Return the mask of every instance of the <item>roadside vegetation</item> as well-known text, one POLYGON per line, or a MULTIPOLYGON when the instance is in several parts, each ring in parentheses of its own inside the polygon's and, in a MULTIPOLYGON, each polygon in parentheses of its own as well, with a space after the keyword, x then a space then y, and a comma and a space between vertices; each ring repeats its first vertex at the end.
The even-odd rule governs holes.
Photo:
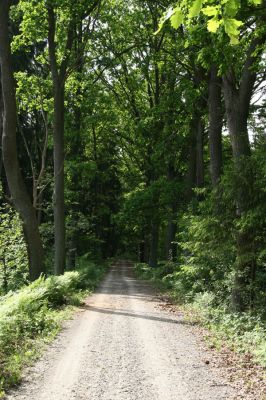
POLYGON ((60 276, 51 276, 47 278, 41 277, 34 282, 16 291, 10 291, 5 295, 0 298, 0 398, 4 397, 4 390, 15 384, 19 383, 22 375, 23 368, 37 358, 41 353, 45 344, 52 340, 59 331, 64 320, 71 317, 74 307, 81 305, 83 299, 93 291, 103 277, 107 269, 107 263, 99 265, 89 262, 85 258, 81 258, 78 262, 78 266, 76 271, 68 272, 60 276))
POLYGON ((139 263, 135 265, 135 271, 137 276, 141 279, 149 280, 158 290, 166 295, 173 303, 182 307, 185 312, 185 317, 194 322, 208 328, 211 334, 207 338, 210 345, 215 347, 219 350, 225 345, 233 351, 242 355, 248 356, 248 360, 260 365, 266 368, 266 329, 265 320, 262 313, 254 313, 250 312, 242 313, 234 313, 230 308, 230 302, 225 300, 221 301, 219 292, 199 290, 197 287, 198 281, 194 281, 195 285, 192 284, 193 278, 184 266, 169 262, 167 263, 162 263, 155 269, 150 269, 148 265, 143 263, 139 263), (188 280, 191 282, 188 286, 188 280))

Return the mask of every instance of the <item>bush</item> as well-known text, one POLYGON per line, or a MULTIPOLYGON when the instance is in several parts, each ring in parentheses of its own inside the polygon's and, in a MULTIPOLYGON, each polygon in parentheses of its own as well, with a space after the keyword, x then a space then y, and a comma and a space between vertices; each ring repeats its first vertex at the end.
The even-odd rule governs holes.
POLYGON ((0 299, 0 399, 5 388, 19 381, 21 372, 22 365, 37 352, 35 343, 37 338, 42 339, 52 337, 56 334, 60 326, 61 321, 66 312, 61 306, 68 304, 76 304, 81 300, 80 289, 83 285, 82 275, 78 272, 67 272, 62 276, 56 277, 40 278, 28 286, 15 293, 11 292, 0 299))
POLYGON ((93 290, 97 287, 105 274, 108 268, 108 263, 105 263, 97 264, 93 262, 89 261, 87 255, 84 256, 79 258, 77 262, 77 269, 79 273, 80 278, 79 279, 78 287, 81 289, 88 289, 92 291, 93 290))
MULTIPOLYGON (((28 273, 27 252, 23 233, 21 220, 16 212, 9 205, 5 204, 0 207, 1 218, 0 221, 0 296, 5 294, 11 290, 17 290, 28 282, 28 273)), ((1 188, 0 190, 0 196, 1 194, 1 188)))
POLYGON ((250 353, 258 363, 265 367, 266 365, 266 327, 260 317, 252 315, 249 313, 230 313, 227 309, 220 307, 215 307, 214 295, 211 293, 202 293, 196 297, 192 304, 192 308, 197 314, 202 323, 206 326, 213 332, 215 340, 221 343, 226 341, 233 350, 240 353, 250 353))

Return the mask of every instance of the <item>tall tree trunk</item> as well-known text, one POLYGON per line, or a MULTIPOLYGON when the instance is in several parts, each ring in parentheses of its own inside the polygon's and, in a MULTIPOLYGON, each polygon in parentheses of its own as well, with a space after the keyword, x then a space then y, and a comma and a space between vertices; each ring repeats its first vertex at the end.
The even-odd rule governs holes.
POLYGON ((194 126, 194 120, 193 118, 190 124, 190 131, 188 139, 189 139, 188 148, 187 168, 186 177, 185 175, 186 194, 186 198, 189 203, 193 196, 193 188, 195 187, 196 183, 196 140, 194 126))
POLYGON ((12 199, 14 205, 20 215, 23 222, 23 228, 27 247, 29 262, 29 269, 31 281, 37 279, 43 271, 44 259, 42 244, 38 228, 36 213, 26 189, 21 173, 18 159, 16 137, 16 125, 17 117, 15 83, 12 69, 10 44, 8 24, 9 18, 9 11, 11 2, 4 0, 0 0, 0 57, 3 101, 4 103, 4 114, 2 144, 3 160, 8 184, 12 199))
POLYGON ((149 262, 149 266, 153 268, 157 267, 158 263, 158 255, 159 235, 159 224, 157 221, 153 221, 151 227, 151 238, 150 251, 149 262))
POLYGON ((66 260, 65 227, 65 213, 64 190, 64 114, 65 110, 64 106, 65 88, 65 82, 68 62, 73 42, 73 25, 72 20, 69 24, 66 46, 66 53, 62 62, 59 66, 57 62, 55 37, 56 29, 56 18, 52 2, 48 4, 48 34, 49 54, 50 66, 53 84, 54 104, 53 138, 54 146, 54 225, 55 247, 55 257, 54 264, 55 274, 59 275, 64 273, 66 260))
POLYGON ((204 160, 203 156, 204 140, 204 125, 202 119, 202 115, 200 112, 203 106, 196 110, 191 122, 190 127, 190 140, 189 147, 188 168, 186 180, 187 182, 187 198, 191 199, 193 195, 192 189, 196 187, 203 187, 204 183, 204 160))
MULTIPOLYGON (((239 95, 230 84, 229 81, 224 80, 224 89, 228 127, 230 135, 232 147, 234 163, 234 172, 237 177, 235 191, 236 217, 241 218, 244 214, 251 206, 252 196, 253 175, 249 165, 250 153, 250 147, 247 126, 247 120, 248 114, 244 115, 240 103, 239 95)), ((247 305, 245 301, 249 276, 253 267, 253 260, 251 259, 252 251, 252 238, 249 232, 240 230, 237 235, 236 241, 237 257, 235 264, 234 281, 232 291, 232 309, 235 311, 243 311, 247 305)))
MULTIPOLYGON (((166 236, 166 241, 165 248, 166 252, 165 257, 166 255, 166 260, 172 261, 176 259, 176 252, 177 254, 176 247, 177 247, 175 243, 173 243, 176 233, 177 229, 177 225, 175 221, 177 210, 177 200, 174 195, 174 197, 171 201, 170 206, 170 214, 168 220, 166 236)), ((173 184, 174 184, 176 175, 175 169, 172 163, 170 162, 168 166, 168 172, 167 177, 169 182, 173 184)))
POLYGON ((140 263, 144 263, 145 261, 145 241, 141 241, 139 244, 139 252, 138 250, 139 256, 139 261, 140 263))
POLYGON ((200 115, 198 115, 196 120, 196 124, 195 128, 196 130, 196 161, 196 187, 200 188, 204 186, 204 157, 203 153, 204 149, 204 124, 200 115))
POLYGON ((172 210, 172 214, 169 218, 168 225, 167 224, 166 243, 166 259, 169 261, 175 261, 177 254, 176 243, 173 243, 174 241, 177 230, 177 225, 175 221, 174 220, 176 212, 176 208, 174 206, 172 210))
POLYGON ((218 183, 222 172, 222 134, 223 120, 222 97, 222 80, 217 74, 217 67, 213 65, 210 72, 209 79, 209 92, 208 99, 209 121, 209 137, 210 159, 210 169, 211 179, 213 187, 218 183))
MULTIPOLYGON (((254 199, 253 192, 253 174, 250 162, 250 157, 251 153, 249 140, 247 123, 252 95, 256 78, 256 72, 252 67, 257 60, 261 57, 261 51, 255 51, 261 44, 265 42, 265 37, 256 37, 251 42, 246 54, 246 59, 239 84, 238 84, 232 67, 223 78, 223 86, 228 127, 231 140, 233 155, 235 176, 237 176, 237 186, 235 190, 236 216, 240 218, 252 207, 254 199)), ((253 233, 246 229, 241 229, 238 233, 236 241, 237 253, 237 258, 235 264, 235 274, 232 292, 232 308, 236 311, 243 311, 247 306, 247 289, 251 282, 251 279, 255 279, 255 274, 256 268, 253 247, 253 233)))
POLYGON ((54 153, 54 224, 55 246, 55 274, 59 275, 64 273, 65 267, 66 248, 65 241, 65 212, 64 189, 64 88, 60 84, 54 83, 54 124, 53 131, 54 153))

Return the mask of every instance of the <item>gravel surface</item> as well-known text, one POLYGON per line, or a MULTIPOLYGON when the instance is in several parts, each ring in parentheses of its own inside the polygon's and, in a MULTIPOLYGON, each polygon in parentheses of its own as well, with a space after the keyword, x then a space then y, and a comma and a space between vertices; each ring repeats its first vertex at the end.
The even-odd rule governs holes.
POLYGON ((112 268, 98 291, 92 296, 88 298, 84 307, 66 326, 42 358, 33 367, 26 371, 27 376, 20 387, 7 395, 6 399, 49 400, 72 400, 76 399, 105 400, 218 400, 235 398, 235 390, 225 379, 224 374, 210 362, 211 356, 204 348, 193 327, 186 323, 181 313, 171 313, 159 306, 161 302, 147 283, 134 279, 131 263, 121 262, 112 268))

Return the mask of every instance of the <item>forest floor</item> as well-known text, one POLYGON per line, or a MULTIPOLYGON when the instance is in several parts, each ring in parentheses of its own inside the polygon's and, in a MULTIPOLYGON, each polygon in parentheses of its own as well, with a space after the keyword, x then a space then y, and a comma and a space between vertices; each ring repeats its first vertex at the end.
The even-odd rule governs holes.
POLYGON ((222 358, 216 351, 208 349, 197 328, 187 321, 181 311, 169 309, 148 283, 134 279, 132 263, 121 261, 113 266, 97 292, 87 299, 83 307, 75 314, 74 318, 66 323, 61 333, 37 363, 25 371, 25 376, 21 385, 16 389, 9 392, 5 399, 50 400, 138 400, 215 400, 248 399, 259 400, 264 398, 253 393, 251 397, 242 391, 241 380, 232 377, 222 358))

